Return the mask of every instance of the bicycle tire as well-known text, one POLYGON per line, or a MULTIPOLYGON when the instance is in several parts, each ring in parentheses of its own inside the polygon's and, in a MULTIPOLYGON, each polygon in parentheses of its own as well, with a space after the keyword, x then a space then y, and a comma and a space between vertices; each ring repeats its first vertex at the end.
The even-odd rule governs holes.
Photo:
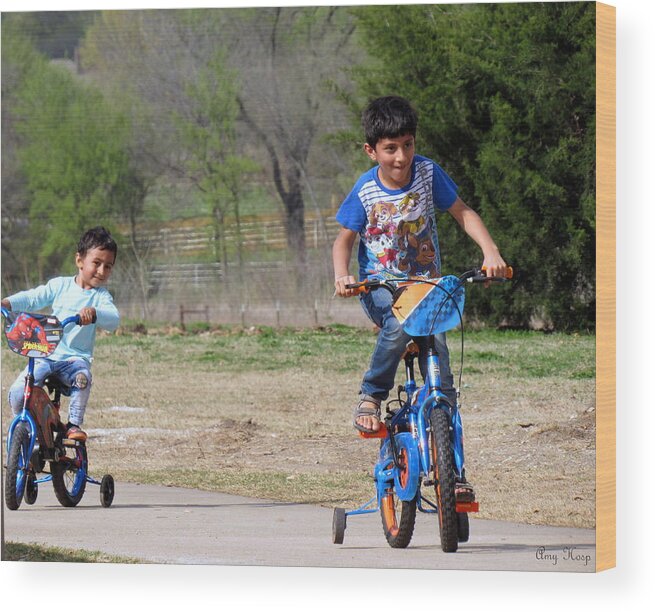
POLYGON ((457 512, 458 534, 458 542, 468 542, 470 533, 469 518, 468 513, 462 512, 457 512))
POLYGON ((30 470, 27 476, 24 493, 24 499, 25 503, 29 505, 33 505, 36 501, 38 496, 38 486, 34 472, 30 470))
MULTIPOLYGON (((384 534, 389 545, 393 548, 406 548, 409 544, 412 538, 415 525, 417 502, 416 498, 410 501, 403 501, 399 500, 394 492, 393 483, 387 489, 380 501, 380 511, 384 534)), ((402 470, 405 464, 398 467, 402 470)), ((402 452, 400 458, 402 464, 402 452)), ((390 464, 388 468, 394 465, 390 464)))
POLYGON ((9 510, 17 510, 20 506, 23 499, 28 474, 29 464, 28 454, 29 450, 30 434, 30 429, 28 423, 24 422, 19 422, 12 433, 10 449, 8 450, 5 485, 5 504, 9 510))
POLYGON ((346 527, 346 514, 345 509, 336 507, 338 508, 334 508, 333 514, 332 535, 332 540, 334 544, 342 544, 344 540, 344 536, 346 527))
POLYGON ((437 407, 432 410, 430 417, 431 430, 430 434, 431 454, 433 464, 435 488, 438 512, 441 547, 444 552, 456 552, 458 547, 458 522, 456 509, 454 461, 450 438, 450 420, 448 414, 442 409, 437 407))
POLYGON ((107 474, 102 477, 100 487, 100 495, 101 505, 106 508, 110 507, 113 501, 115 492, 115 485, 113 477, 109 474, 107 474))
POLYGON ((87 455, 85 445, 81 445, 74 448, 66 449, 74 451, 75 458, 69 456, 68 459, 62 459, 50 462, 53 487, 57 498, 61 505, 65 507, 73 507, 77 505, 83 497, 86 485, 87 461, 87 455))

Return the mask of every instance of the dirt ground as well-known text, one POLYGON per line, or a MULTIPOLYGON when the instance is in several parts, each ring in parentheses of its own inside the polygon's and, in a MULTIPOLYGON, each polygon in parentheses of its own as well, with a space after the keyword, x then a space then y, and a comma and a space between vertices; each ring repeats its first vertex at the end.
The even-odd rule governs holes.
MULTIPOLYGON (((230 492, 350 507, 364 502, 375 493, 371 475, 379 441, 359 439, 350 422, 360 375, 298 367, 261 373, 210 371, 187 363, 181 355, 177 366, 161 362, 158 355, 124 347, 119 349, 99 343, 94 370, 94 387, 84 426, 87 431, 91 471, 110 471, 119 479, 221 489, 230 492)), ((476 489, 481 518, 582 527, 595 527, 595 442, 594 379, 565 382, 547 378, 518 388, 490 377, 469 376, 461 397, 465 434, 467 475, 476 489)), ((16 373, 21 361, 3 351, 2 375, 3 433, 7 430, 10 414, 5 394, 16 373)))

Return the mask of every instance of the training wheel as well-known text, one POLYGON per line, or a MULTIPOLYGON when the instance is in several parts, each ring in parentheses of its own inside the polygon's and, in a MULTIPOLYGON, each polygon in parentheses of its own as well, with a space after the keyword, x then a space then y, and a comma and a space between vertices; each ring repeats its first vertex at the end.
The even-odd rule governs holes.
POLYGON ((102 477, 100 488, 100 497, 101 503, 103 507, 109 507, 112 503, 114 496, 115 489, 114 486, 114 480, 112 476, 107 474, 102 477))
POLYGON ((341 508, 335 508, 333 515, 332 536, 332 540, 334 544, 342 544, 344 540, 344 535, 346 527, 346 514, 345 509, 341 508))
POLYGON ((36 482, 36 478, 34 474, 30 472, 27 477, 24 496, 24 499, 27 504, 32 505, 35 503, 38 495, 38 485, 36 482))
POLYGON ((469 522, 469 518, 467 513, 458 512, 456 516, 457 516, 457 520, 458 542, 468 542, 469 538, 470 531, 469 522))

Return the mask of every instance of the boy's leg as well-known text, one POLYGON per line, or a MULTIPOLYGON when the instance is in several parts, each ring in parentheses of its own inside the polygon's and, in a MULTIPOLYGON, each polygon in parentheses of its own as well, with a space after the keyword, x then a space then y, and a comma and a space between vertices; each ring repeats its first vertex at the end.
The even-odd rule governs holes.
MULTIPOLYGON (((8 400, 14 415, 19 414, 22 410, 24 398, 25 377, 27 376, 28 368, 26 367, 19 375, 11 386, 8 393, 8 400)), ((52 364, 54 363, 47 359, 36 359, 34 369, 35 385, 40 386, 48 375, 52 372, 52 364)))
POLYGON ((55 372, 66 386, 71 387, 71 392, 69 406, 69 424, 75 426, 79 429, 83 423, 86 407, 90 394, 92 383, 92 378, 89 364, 82 359, 73 359, 57 362, 55 368, 55 372))
POLYGON ((454 384, 454 378, 450 366, 449 350, 447 346, 445 333, 440 333, 435 336, 435 345, 438 355, 442 390, 453 406, 455 406, 457 401, 457 393, 454 384))
MULTIPOLYGON (((363 378, 360 393, 360 407, 369 411, 380 406, 381 402, 386 399, 394 385, 397 368, 403 353, 410 338, 404 331, 391 310, 392 300, 391 294, 383 289, 375 289, 361 297, 362 306, 369 317, 380 329, 371 359, 369 368, 363 378)), ((363 416, 356 419, 357 423, 369 429, 377 429, 377 416, 363 416)))

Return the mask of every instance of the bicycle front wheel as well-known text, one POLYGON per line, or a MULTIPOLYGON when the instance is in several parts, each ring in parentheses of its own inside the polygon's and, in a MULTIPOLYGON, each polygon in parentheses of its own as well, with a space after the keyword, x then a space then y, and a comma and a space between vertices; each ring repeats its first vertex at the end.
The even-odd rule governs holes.
POLYGON ((19 422, 15 428, 11 437, 11 444, 8 450, 5 485, 5 501, 6 505, 9 510, 17 510, 22 502, 25 490, 29 469, 29 459, 30 429, 28 423, 24 422, 19 422))
POLYGON ((437 407, 432 410, 430 417, 430 424, 431 428, 430 437, 431 454, 439 521, 441 547, 444 552, 455 552, 458 547, 458 522, 456 510, 454 461, 450 438, 450 430, 449 415, 442 409, 437 407))
POLYGON ((87 455, 85 445, 80 445, 76 447, 66 447, 66 456, 51 462, 51 471, 54 490, 57 498, 61 505, 67 507, 72 507, 77 505, 80 501, 85 491, 87 470, 87 455))

